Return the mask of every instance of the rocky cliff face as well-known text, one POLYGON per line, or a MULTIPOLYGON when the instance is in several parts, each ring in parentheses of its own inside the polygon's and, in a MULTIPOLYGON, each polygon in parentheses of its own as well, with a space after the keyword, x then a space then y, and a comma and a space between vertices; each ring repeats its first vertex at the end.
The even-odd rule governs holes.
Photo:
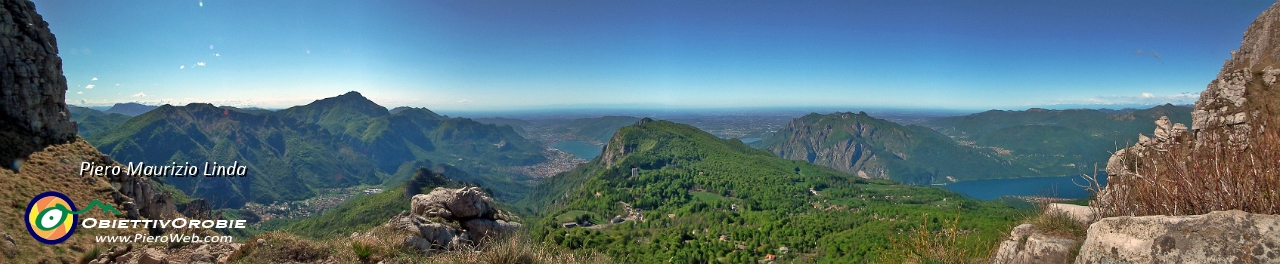
POLYGON ((1159 121, 1153 138, 1141 134, 1136 145, 1116 152, 1107 164, 1108 175, 1126 175, 1124 162, 1141 162, 1144 152, 1150 149, 1164 149, 1178 143, 1183 131, 1190 131, 1196 148, 1244 147, 1248 144, 1246 134, 1250 127, 1260 127, 1280 116, 1280 87, 1276 84, 1280 75, 1280 3, 1262 13, 1245 31, 1240 49, 1232 52, 1230 59, 1226 61, 1216 78, 1209 83, 1195 104, 1192 123, 1189 130, 1181 124, 1169 125, 1167 120, 1159 121), (1225 139, 1217 140, 1218 135, 1226 135, 1225 139), (1205 146, 1208 141, 1219 145, 1205 146))
MULTIPOLYGON (((795 160, 803 160, 814 164, 833 168, 865 178, 889 178, 879 155, 890 155, 898 159, 907 159, 905 153, 880 153, 858 138, 872 140, 896 136, 891 134, 881 136, 879 127, 856 119, 864 118, 865 114, 840 113, 838 119, 855 119, 849 126, 843 127, 815 125, 798 119, 793 121, 776 133, 775 137, 782 136, 787 140, 768 146, 768 149, 780 157, 795 160)), ((905 140, 889 140, 889 147, 901 149, 907 146, 898 143, 905 143, 905 140)))
POLYGON ((0 2, 3 7, 0 11, 0 66, 0 91, 0 132, 6 135, 5 148, 0 151, 0 158, 6 161, 21 157, 50 144, 69 141, 76 136, 76 125, 69 120, 69 111, 64 101, 67 86, 61 67, 62 61, 57 55, 58 51, 54 35, 49 30, 48 25, 36 11, 33 3, 26 0, 4 0, 0 2))
MULTIPOLYGON (((610 140, 601 154, 601 159, 605 164, 606 167, 611 167, 620 162, 626 155, 636 151, 637 146, 632 143, 625 142, 621 132, 615 132, 615 134, 610 140)), ((639 127, 654 121, 649 118, 644 118, 632 125, 639 127)))
POLYGON ((1247 126, 1254 119, 1264 117, 1260 111, 1275 111, 1275 106, 1280 106, 1280 98, 1277 98, 1276 82, 1280 72, 1280 10, 1274 5, 1256 19, 1245 32, 1241 47, 1232 53, 1232 57, 1225 62, 1216 79, 1211 82, 1196 103, 1191 130, 1196 132, 1223 127, 1247 126))
POLYGON ((789 159, 806 161, 813 164, 832 168, 865 178, 885 178, 912 184, 925 184, 966 180, 1019 177, 1036 174, 1022 164, 1006 160, 993 150, 962 145, 933 129, 914 125, 902 125, 870 116, 865 113, 839 112, 823 115, 813 113, 793 120, 786 126, 759 143, 777 156, 789 159))

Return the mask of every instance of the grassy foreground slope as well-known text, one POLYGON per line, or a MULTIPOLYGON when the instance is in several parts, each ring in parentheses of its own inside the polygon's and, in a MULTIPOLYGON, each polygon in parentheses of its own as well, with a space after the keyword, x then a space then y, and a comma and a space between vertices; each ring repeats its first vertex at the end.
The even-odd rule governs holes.
POLYGON ((945 220, 959 218, 958 228, 968 233, 956 246, 985 252, 1022 213, 1006 205, 968 200, 957 194, 936 188, 904 185, 885 180, 869 180, 805 162, 779 158, 766 151, 752 148, 735 139, 723 140, 689 125, 646 119, 617 131, 600 157, 571 171, 550 178, 539 184, 527 205, 544 209, 539 220, 529 226, 534 239, 569 248, 604 252, 622 262, 753 262, 772 255, 783 260, 820 260, 842 262, 878 261, 891 248, 900 231, 919 227, 923 223, 928 228, 941 228, 945 220), (563 228, 566 220, 596 226, 589 228, 563 228), (628 220, 610 224, 618 216, 628 220), (639 211, 626 211, 627 205, 639 211))

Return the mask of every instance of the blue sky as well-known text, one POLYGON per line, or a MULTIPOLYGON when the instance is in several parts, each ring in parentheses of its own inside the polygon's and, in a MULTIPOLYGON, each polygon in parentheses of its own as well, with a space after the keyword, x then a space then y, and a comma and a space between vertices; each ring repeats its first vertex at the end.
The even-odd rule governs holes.
POLYGON ((876 107, 958 109, 1014 109, 1057 104, 1144 104, 1193 102, 1240 42, 1247 25, 1274 1, 898 1, 217 1, 98 1, 36 0, 37 7, 57 37, 72 104, 101 105, 119 102, 169 103, 208 102, 223 105, 281 108, 355 90, 385 106, 417 106, 445 110, 501 110, 539 108, 609 108, 876 107))

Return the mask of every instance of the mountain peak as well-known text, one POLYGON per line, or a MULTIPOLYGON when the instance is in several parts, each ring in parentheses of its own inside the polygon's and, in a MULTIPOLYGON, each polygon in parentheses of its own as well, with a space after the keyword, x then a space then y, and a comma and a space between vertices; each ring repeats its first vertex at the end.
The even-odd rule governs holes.
POLYGON ((336 97, 343 98, 341 97, 356 98, 365 98, 364 96, 357 91, 350 91, 348 92, 343 94, 336 97))
POLYGON ((157 108, 157 106, 151 106, 133 102, 127 103, 118 103, 103 112, 108 113, 114 113, 121 114, 129 116, 137 116, 157 108))
POLYGON ((646 117, 645 117, 635 123, 634 126, 642 126, 649 123, 654 122, 654 120, 650 118, 646 117))

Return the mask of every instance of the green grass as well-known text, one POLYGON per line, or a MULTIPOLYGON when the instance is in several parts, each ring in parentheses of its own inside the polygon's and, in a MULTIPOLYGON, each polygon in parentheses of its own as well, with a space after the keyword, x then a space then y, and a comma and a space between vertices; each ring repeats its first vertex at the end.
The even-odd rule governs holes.
POLYGON ((720 195, 707 192, 699 191, 688 192, 694 198, 708 203, 715 202, 722 202, 731 201, 731 199, 725 197, 720 195))
POLYGON ((366 230, 374 226, 380 225, 395 215, 408 210, 411 202, 405 197, 403 187, 399 188, 392 188, 382 193, 371 195, 359 195, 320 215, 300 220, 281 229, 288 232, 311 238, 324 238, 348 235, 353 232, 366 230))
POLYGON ((575 222, 581 219, 596 220, 600 220, 604 219, 597 214, 592 212, 577 210, 571 210, 563 213, 553 218, 558 222, 564 223, 565 222, 575 222))

